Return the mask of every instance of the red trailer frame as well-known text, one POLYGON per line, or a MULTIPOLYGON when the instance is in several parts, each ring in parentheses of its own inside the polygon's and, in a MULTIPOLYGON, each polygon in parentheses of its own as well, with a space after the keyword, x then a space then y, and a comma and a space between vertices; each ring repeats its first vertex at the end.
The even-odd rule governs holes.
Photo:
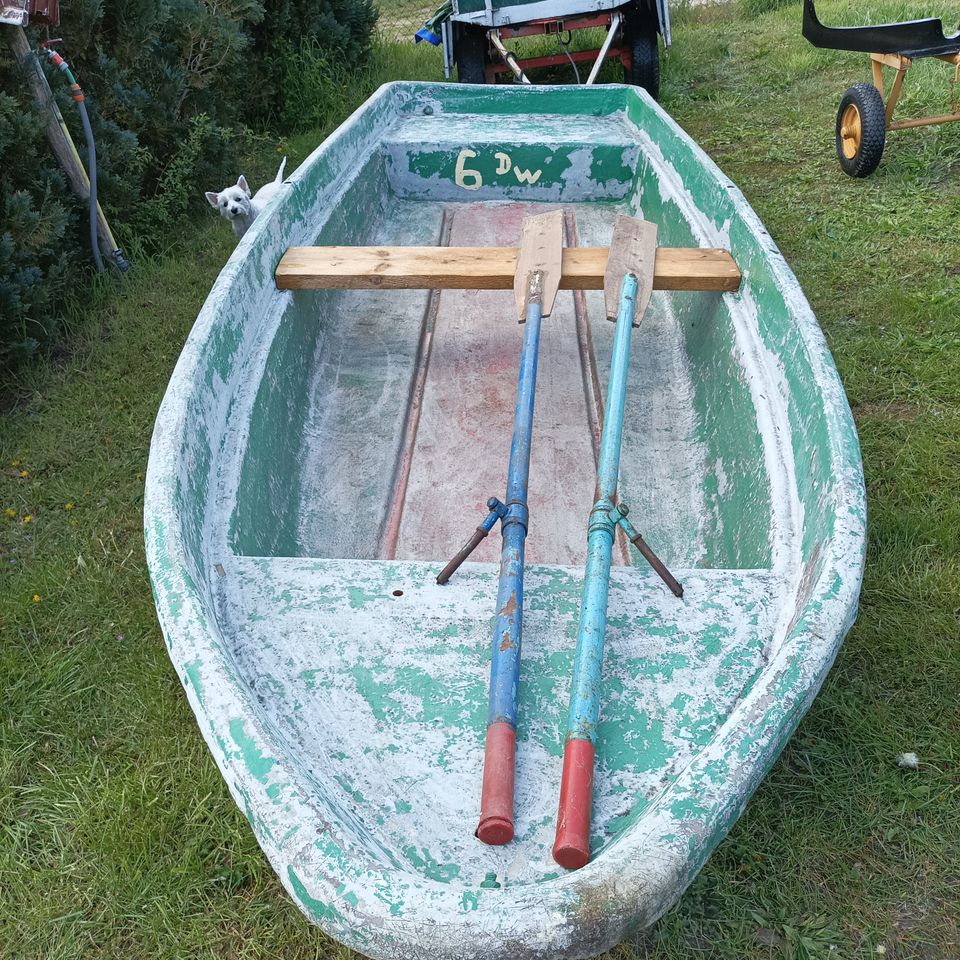
MULTIPOLYGON (((560 18, 549 18, 532 21, 514 26, 510 25, 491 29, 488 33, 495 33, 502 39, 544 35, 554 35, 558 37, 564 33, 582 29, 599 28, 609 29, 613 15, 613 11, 603 13, 560 18)), ((601 48, 590 49, 516 60, 522 70, 568 64, 570 59, 578 63, 595 63, 601 48)), ((511 67, 499 59, 495 50, 491 50, 491 56, 485 70, 488 83, 495 83, 497 75, 512 73, 511 67)), ((617 57, 627 70, 630 66, 630 55, 626 46, 622 43, 624 32, 621 25, 619 38, 609 49, 606 59, 617 57)))

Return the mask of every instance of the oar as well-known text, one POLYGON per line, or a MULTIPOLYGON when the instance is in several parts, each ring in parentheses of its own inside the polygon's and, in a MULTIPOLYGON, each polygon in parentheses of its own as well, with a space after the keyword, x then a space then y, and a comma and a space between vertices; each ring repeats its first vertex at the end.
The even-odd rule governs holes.
POLYGON ((484 843, 495 845, 507 844, 514 836, 513 812, 516 744, 516 709, 522 635, 524 544, 529 521, 527 494, 541 319, 551 312, 560 280, 563 234, 562 211, 525 218, 514 286, 518 316, 526 325, 520 368, 505 501, 488 500, 489 516, 437 578, 443 584, 500 519, 502 539, 500 572, 492 648, 491 674, 482 785, 480 821, 475 835, 484 843))
POLYGON ((648 306, 652 290, 657 230, 655 224, 620 216, 615 225, 604 285, 608 317, 616 311, 616 330, 598 464, 597 498, 589 518, 587 555, 564 756, 558 818, 553 855, 558 864, 572 870, 588 863, 596 733, 600 709, 600 690, 612 549, 617 525, 623 526, 632 540, 643 542, 644 554, 675 594, 682 595, 682 589, 626 519, 626 508, 616 502, 632 328, 638 324, 648 306))
POLYGON ((502 543, 499 586, 493 634, 491 672, 480 818, 476 836, 483 842, 495 845, 506 844, 515 836, 513 815, 516 739, 516 709, 522 636, 524 544, 529 520, 527 494, 541 318, 551 312, 560 278, 563 235, 562 211, 525 219, 514 287, 518 314, 527 320, 520 369, 504 511, 501 521, 502 543))

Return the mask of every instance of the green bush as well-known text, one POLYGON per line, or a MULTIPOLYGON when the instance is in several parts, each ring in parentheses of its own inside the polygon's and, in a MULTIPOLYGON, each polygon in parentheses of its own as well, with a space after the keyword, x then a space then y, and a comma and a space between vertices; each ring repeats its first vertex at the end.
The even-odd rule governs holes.
MULTIPOLYGON (((362 66, 369 52, 372 32, 378 14, 372 0, 269 0, 267 14, 254 30, 255 39, 250 104, 253 119, 261 123, 288 123, 291 130, 304 127, 295 113, 301 103, 297 97, 291 99, 289 91, 301 89, 305 73, 321 83, 326 76, 335 81, 330 85, 339 87, 345 73, 362 66)), ((321 100, 329 91, 319 86, 315 92, 321 100)))
POLYGON ((283 130, 291 132, 326 128, 330 117, 343 115, 345 103, 353 99, 358 88, 367 88, 366 71, 355 69, 351 70, 332 62, 319 45, 302 42, 297 49, 290 49, 283 59, 283 67, 279 80, 281 94, 277 111, 279 124, 283 130))
MULTIPOLYGON (((171 186, 168 170, 180 169, 199 197, 200 185, 219 181, 236 162, 231 131, 245 119, 242 72, 253 41, 251 31, 265 13, 259 0, 77 0, 63 6, 64 51, 88 96, 102 173, 101 201, 120 230, 149 245, 159 240, 170 224, 156 218, 156 206, 148 202, 171 186), (207 117, 199 144, 194 117, 207 117)), ((63 114, 76 113, 64 92, 63 114)), ((52 85, 63 90, 63 83, 51 77, 52 85)))
MULTIPOLYGON (((161 244, 178 222, 193 214, 208 215, 202 193, 237 177, 239 149, 257 138, 252 130, 274 127, 295 115, 283 107, 285 82, 299 66, 302 48, 346 69, 363 62, 377 13, 369 0, 72 0, 61 5, 58 51, 68 60, 84 91, 97 143, 100 202, 122 247, 149 250, 161 244)), ((33 106, 11 54, 4 43, 0 47, 0 207, 0 366, 34 349, 55 335, 63 316, 64 297, 83 298, 91 269, 86 210, 69 192, 44 139, 45 118, 33 106)), ((82 127, 62 75, 43 60, 50 84, 83 160, 87 163, 82 127)), ((27 31, 33 46, 40 41, 39 32, 27 31)))
POLYGON ((74 204, 66 197, 64 178, 47 152, 42 123, 25 96, 0 93, 0 246, 0 366, 29 353, 56 329, 60 294, 67 261, 63 241, 72 222, 74 204))

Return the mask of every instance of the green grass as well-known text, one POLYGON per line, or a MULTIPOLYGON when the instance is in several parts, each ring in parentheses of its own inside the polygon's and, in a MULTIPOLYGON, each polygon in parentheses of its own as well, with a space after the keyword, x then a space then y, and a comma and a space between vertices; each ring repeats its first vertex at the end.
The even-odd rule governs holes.
MULTIPOLYGON (((664 70, 665 105, 742 188, 793 265, 830 341, 859 425, 869 492, 870 544, 860 615, 819 698, 746 812, 678 906, 647 934, 613 952, 612 958, 752 960, 839 957, 950 960, 960 957, 960 718, 960 244, 960 125, 891 135, 883 165, 867 182, 845 179, 832 152, 834 110, 845 85, 869 77, 867 58, 815 51, 800 40, 798 4, 746 19, 729 6, 685 12, 664 70), (905 749, 920 754, 919 771, 899 770, 894 759, 905 749)), ((233 241, 228 228, 210 217, 153 261, 141 261, 127 283, 103 283, 94 308, 76 319, 66 348, 7 387, 0 427, 0 855, 0 955, 13 958, 350 957, 303 921, 274 878, 201 740, 156 625, 141 541, 142 483, 153 416, 185 335, 233 241)), ((923 62, 908 76, 902 115, 942 110, 948 93, 948 68, 923 62)), ((323 123, 329 128, 367 92, 367 85, 395 70, 437 71, 410 48, 372 65, 367 81, 335 96, 323 123)), ((873 19, 927 13, 920 5, 871 3, 873 19)), ((852 22, 860 6, 823 2, 827 22, 852 22)), ((285 145, 299 161, 318 137, 307 133, 285 145)), ((264 175, 276 160, 261 157, 264 175)))
POLYGON ((443 80, 443 65, 441 49, 424 42, 414 45, 411 32, 404 43, 388 42, 379 37, 375 38, 369 59, 360 69, 349 71, 336 62, 329 61, 307 48, 288 60, 286 77, 283 86, 284 104, 282 114, 285 129, 308 130, 307 138, 313 146, 325 136, 382 84, 394 80, 443 80))

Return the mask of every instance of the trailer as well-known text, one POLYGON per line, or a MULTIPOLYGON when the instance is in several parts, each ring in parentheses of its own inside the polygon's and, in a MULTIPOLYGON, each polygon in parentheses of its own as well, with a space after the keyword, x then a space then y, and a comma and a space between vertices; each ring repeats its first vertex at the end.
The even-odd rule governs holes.
POLYGON ((625 82, 644 88, 655 99, 659 96, 660 54, 660 37, 667 48, 670 43, 670 26, 667 0, 588 0, 452 0, 452 13, 442 24, 445 76, 451 78, 455 67, 459 81, 472 84, 495 83, 498 77, 509 73, 519 83, 531 83, 526 72, 539 68, 570 64, 577 82, 594 83, 604 60, 618 58, 623 65, 625 82), (557 48, 555 53, 520 60, 506 48, 504 41, 533 35, 556 38, 557 48), (569 49, 574 31, 603 28, 607 35, 599 48, 584 50, 569 49), (581 79, 580 64, 588 71, 585 80, 581 79))

